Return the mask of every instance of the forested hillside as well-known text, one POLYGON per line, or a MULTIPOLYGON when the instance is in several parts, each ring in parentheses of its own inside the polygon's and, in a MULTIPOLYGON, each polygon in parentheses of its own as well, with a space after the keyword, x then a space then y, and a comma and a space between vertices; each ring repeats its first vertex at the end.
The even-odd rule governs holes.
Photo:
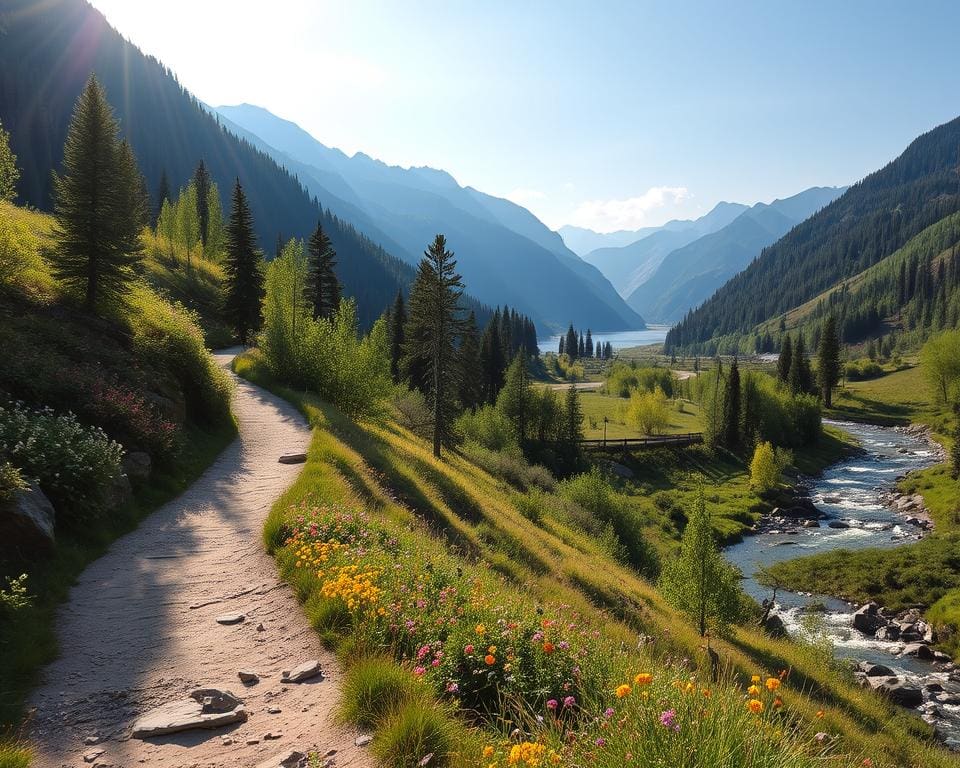
POLYGON ((694 349, 713 338, 749 332, 755 326, 800 305, 843 280, 856 275, 897 250, 924 229, 960 208, 960 179, 957 172, 960 161, 960 117, 917 138, 897 159, 850 188, 844 195, 780 239, 745 270, 720 289, 710 300, 689 314, 667 337, 668 349, 694 349))
POLYGON ((19 201, 50 211, 52 187, 50 168, 59 168, 64 140, 74 104, 92 70, 96 73, 111 100, 125 137, 131 142, 154 202, 164 174, 170 183, 189 178, 201 159, 224 196, 238 177, 247 193, 261 247, 272 256, 277 235, 306 237, 323 216, 323 225, 339 255, 339 275, 348 293, 358 298, 361 320, 369 325, 391 301, 400 287, 410 285, 413 270, 319 206, 293 177, 264 154, 225 131, 178 82, 170 70, 123 39, 85 0, 53 0, 39 4, 28 0, 6 0, 0 8, 0 116, 21 168, 19 201))

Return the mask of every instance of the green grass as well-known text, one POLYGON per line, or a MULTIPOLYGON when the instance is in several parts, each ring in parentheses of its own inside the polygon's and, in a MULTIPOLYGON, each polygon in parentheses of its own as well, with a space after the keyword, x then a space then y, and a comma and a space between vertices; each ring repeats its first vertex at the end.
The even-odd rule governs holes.
POLYGON ((371 656, 360 660, 349 669, 344 679, 340 714, 344 720, 367 728, 376 727, 409 702, 426 694, 425 688, 407 671, 401 668, 389 657, 371 656))
MULTIPOLYGON (((588 714, 619 706, 612 689, 630 672, 649 670, 665 683, 657 701, 666 708, 680 692, 670 683, 695 676, 698 688, 704 681, 702 640, 649 583, 618 562, 559 507, 545 503, 538 514, 524 516, 514 501, 516 490, 452 452, 436 462, 427 443, 393 423, 356 423, 309 395, 278 386, 261 372, 256 354, 239 359, 235 368, 296 402, 315 428, 306 468, 292 488, 272 509, 264 531, 285 576, 311 611, 311 596, 324 583, 313 568, 298 567, 284 541, 297 514, 334 505, 365 511, 371 535, 392 542, 388 547, 347 548, 334 563, 352 563, 364 569, 390 562, 390 578, 379 582, 394 601, 411 592, 395 590, 409 579, 428 579, 475 594, 480 602, 469 611, 491 611, 504 622, 484 621, 498 630, 498 654, 515 647, 510 621, 539 623, 561 611, 578 616, 587 634, 580 665, 592 680, 584 691, 588 714), (637 632, 657 638, 652 645, 637 649, 637 632), (674 664, 678 657, 691 660, 681 673, 674 664)), ((790 671, 785 690, 786 712, 798 719, 800 730, 777 736, 785 741, 771 752, 798 757, 763 764, 801 766, 814 729, 839 734, 839 753, 829 763, 856 766, 865 756, 882 766, 948 766, 955 759, 931 744, 928 725, 859 687, 827 663, 816 649, 763 635, 746 625, 711 641, 733 680, 740 681, 759 671, 790 671)), ((656 504, 658 490, 669 493, 683 466, 706 472, 713 480, 713 490, 734 520, 745 492, 741 456, 717 462, 693 454, 684 459, 651 458, 630 493, 646 504, 656 504)), ((411 672, 420 635, 411 647, 375 640, 389 627, 358 612, 347 628, 327 638, 352 666, 373 649, 398 659, 401 667, 411 672)), ((683 741, 690 750, 711 754, 722 736, 744 745, 755 737, 735 720, 703 713, 718 702, 743 702, 743 691, 732 688, 722 696, 702 702, 693 715, 729 724, 724 732, 698 731, 699 742, 683 741)), ((576 764, 623 764, 623 753, 611 752, 604 763, 585 748, 602 732, 603 717, 585 717, 582 738, 565 756, 576 764)), ((449 644, 439 633, 445 652, 460 653, 476 615, 469 614, 450 630, 449 644)), ((488 724, 479 732, 501 756, 513 748, 488 724)), ((424 678, 443 699, 444 667, 438 672, 427 671, 424 678)), ((427 600, 424 617, 444 617, 439 601, 427 600)), ((411 716, 403 736, 416 742, 419 718, 411 716)), ((485 765, 478 753, 461 754, 450 761, 485 765)), ((822 451, 819 461, 846 447, 840 439, 822 451)), ((462 743, 476 743, 478 732, 460 730, 462 743)), ((673 499, 680 514, 684 506, 683 490, 673 499)), ((536 731, 554 749, 551 732, 536 731)), ((530 717, 542 712, 533 696, 530 717)))
MULTIPOLYGON (((583 422, 584 438, 604 438, 604 416, 609 420, 606 426, 606 437, 611 438, 628 438, 645 436, 635 427, 625 423, 624 412, 629 402, 627 399, 591 390, 582 390, 580 396, 584 417, 583 422)), ((698 405, 686 401, 671 402, 670 421, 663 433, 667 434, 676 434, 701 431, 698 405)))
POLYGON ((858 421, 887 425, 904 425, 915 422, 929 423, 935 430, 944 423, 947 413, 945 409, 938 407, 932 402, 928 386, 917 364, 902 370, 891 372, 874 379, 847 383, 845 387, 835 393, 833 407, 825 415, 830 418, 858 421))
POLYGON ((407 768, 423 764, 448 765, 463 748, 461 740, 462 730, 451 716, 435 703, 422 699, 409 701, 387 718, 377 732, 372 745, 372 750, 383 767, 390 768, 407 768))
POLYGON ((0 741, 0 768, 28 768, 32 757, 32 752, 28 747, 19 741, 11 740, 7 741, 0 741))

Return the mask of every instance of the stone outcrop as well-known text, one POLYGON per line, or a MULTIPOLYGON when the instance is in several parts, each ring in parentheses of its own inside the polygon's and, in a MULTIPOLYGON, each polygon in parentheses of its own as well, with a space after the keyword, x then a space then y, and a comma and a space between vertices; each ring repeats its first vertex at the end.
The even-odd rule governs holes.
POLYGON ((46 496, 39 488, 31 487, 17 492, 12 498, 0 505, 0 541, 3 541, 5 549, 18 550, 28 553, 34 553, 47 551, 53 548, 55 541, 55 522, 56 514, 53 506, 46 496))

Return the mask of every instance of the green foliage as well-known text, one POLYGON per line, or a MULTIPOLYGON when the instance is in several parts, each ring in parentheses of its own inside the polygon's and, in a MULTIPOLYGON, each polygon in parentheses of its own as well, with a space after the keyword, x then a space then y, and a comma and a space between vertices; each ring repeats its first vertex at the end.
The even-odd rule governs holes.
POLYGON ((316 229, 310 238, 307 246, 308 260, 308 276, 303 288, 304 294, 311 307, 314 319, 332 317, 339 307, 341 298, 341 287, 335 271, 336 263, 336 253, 319 220, 316 229))
POLYGON ((454 427, 455 432, 462 441, 474 443, 486 449, 494 451, 500 451, 519 448, 513 425, 500 408, 494 406, 486 405, 474 411, 466 411, 457 418, 454 427))
POLYGON ((425 253, 418 267, 417 276, 410 293, 407 326, 405 330, 405 367, 412 385, 424 393, 433 411, 433 454, 439 458, 442 444, 453 441, 452 422, 455 417, 458 373, 456 345, 462 330, 460 301, 463 294, 463 283, 457 271, 453 252, 447 250, 445 236, 438 234, 425 253))
POLYGON ((557 491, 564 498, 578 505, 600 522, 611 526, 617 538, 626 551, 628 562, 647 578, 655 578, 659 570, 659 560, 656 551, 643 535, 644 521, 620 494, 616 493, 595 466, 590 472, 578 475, 562 482, 557 491))
POLYGON ((859 381, 873 379, 880 377, 885 373, 884 369, 877 363, 868 360, 866 361, 854 362, 848 363, 845 367, 845 376, 850 381, 859 381))
POLYGON ((0 460, 11 463, 48 495, 60 513, 60 518, 75 524, 84 522, 102 513, 106 490, 119 473, 123 449, 100 429, 81 425, 73 414, 56 415, 51 409, 29 410, 19 403, 0 407, 0 460))
POLYGON ((924 345, 920 353, 921 369, 934 394, 936 401, 942 404, 950 402, 960 397, 958 390, 960 383, 960 330, 944 332, 929 339, 924 345))
POLYGON ((386 322, 378 319, 368 336, 360 338, 358 334, 355 302, 343 299, 337 312, 331 317, 312 318, 312 309, 304 290, 308 277, 308 264, 300 241, 289 241, 280 256, 272 261, 267 269, 263 332, 260 337, 260 345, 272 373, 279 380, 310 389, 354 417, 372 417, 382 413, 384 401, 393 389, 389 374, 389 357, 386 322))
POLYGON ((181 187, 175 208, 176 219, 175 224, 176 240, 181 245, 186 256, 186 269, 191 270, 193 256, 198 249, 202 247, 201 234, 201 224, 198 209, 198 192, 194 183, 190 183, 185 190, 181 187))
POLYGON ((475 443, 468 442, 462 448, 462 452, 467 458, 492 476, 503 480, 510 485, 524 491, 530 488, 538 488, 550 491, 556 487, 556 479, 545 466, 528 463, 518 446, 501 450, 492 450, 475 443))
POLYGON ((827 408, 831 407, 833 388, 839 383, 841 370, 840 365, 840 343, 837 331, 835 316, 828 316, 821 332, 818 354, 817 374, 824 403, 827 408))
POLYGON ((246 344, 253 333, 259 329, 262 321, 261 312, 261 301, 263 297, 263 274, 260 254, 257 249, 252 214, 244 192, 238 178, 233 191, 231 216, 227 226, 225 270, 227 281, 224 314, 242 344, 246 344))
POLYGON ((507 370, 504 385, 498 396, 496 408, 510 424, 512 432, 516 440, 522 445, 526 440, 529 434, 529 428, 531 404, 531 388, 527 361, 525 353, 520 352, 514 358, 507 370))
POLYGON ((394 661, 385 657, 375 656, 360 660, 347 671, 341 692, 341 704, 340 715, 346 721, 368 728, 376 727, 395 714, 405 705, 426 693, 423 686, 407 671, 396 665, 394 661))
POLYGON ((678 392, 678 383, 674 374, 669 369, 657 366, 639 366, 635 360, 628 363, 615 360, 608 370, 604 384, 604 389, 607 393, 617 395, 623 398, 629 398, 634 391, 638 391, 651 393, 659 389, 669 398, 673 398, 678 392))
POLYGON ((29 487, 19 468, 6 461, 0 461, 0 505, 8 501, 14 497, 17 492, 24 490, 29 487))
POLYGON ((92 74, 78 101, 64 147, 63 174, 54 176, 57 248, 54 253, 54 272, 64 284, 82 294, 88 311, 102 304, 114 303, 125 296, 136 275, 135 269, 141 260, 140 232, 147 216, 143 183, 129 144, 118 139, 119 128, 103 90, 92 74))
POLYGON ((661 434, 668 425, 670 418, 669 405, 666 394, 658 388, 651 392, 636 390, 632 392, 625 416, 628 423, 634 426, 646 435, 661 434))
POLYGON ((762 494, 773 490, 779 483, 781 474, 792 459, 789 453, 777 450, 767 441, 761 441, 755 448, 750 464, 750 487, 762 494))
POLYGON ((16 155, 11 151, 8 134, 0 121, 0 201, 12 201, 16 197, 19 174, 16 155))
POLYGON ((718 548, 712 529, 704 492, 701 488, 683 534, 679 554, 667 560, 661 573, 660 587, 665 597, 679 610, 685 614, 697 625, 700 635, 704 636, 711 625, 722 631, 728 624, 738 618, 741 604, 738 573, 724 558, 718 548))

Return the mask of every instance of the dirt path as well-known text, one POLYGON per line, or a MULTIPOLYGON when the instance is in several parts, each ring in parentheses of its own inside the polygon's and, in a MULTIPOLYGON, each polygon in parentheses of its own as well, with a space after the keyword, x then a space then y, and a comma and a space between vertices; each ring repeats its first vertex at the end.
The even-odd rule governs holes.
MULTIPOLYGON (((334 725, 332 710, 339 696, 340 669, 332 655, 322 648, 289 588, 278 579, 274 562, 263 550, 260 526, 272 503, 294 480, 301 467, 278 464, 280 454, 305 451, 311 434, 302 417, 286 402, 240 379, 233 404, 241 434, 190 489, 152 515, 85 570, 57 615, 57 627, 62 656, 44 670, 43 683, 34 693, 29 706, 35 708, 30 733, 37 752, 35 768, 161 766, 166 768, 251 767, 291 749, 337 750, 334 763, 340 768, 373 764, 365 749, 354 746, 357 732, 334 725), (245 703, 250 716, 247 722, 213 731, 195 731, 143 740, 129 738, 133 722, 150 708, 183 698, 200 686, 233 690, 245 703), (281 686, 280 673, 310 659, 320 659, 325 673, 324 680, 281 686), (219 625, 214 618, 233 611, 246 614, 245 622, 232 626, 219 625), (238 670, 257 671, 262 681, 249 687, 239 683, 238 670), (264 740, 268 732, 280 738, 264 740)), ((216 360, 226 368, 233 354, 219 354, 216 360)))

